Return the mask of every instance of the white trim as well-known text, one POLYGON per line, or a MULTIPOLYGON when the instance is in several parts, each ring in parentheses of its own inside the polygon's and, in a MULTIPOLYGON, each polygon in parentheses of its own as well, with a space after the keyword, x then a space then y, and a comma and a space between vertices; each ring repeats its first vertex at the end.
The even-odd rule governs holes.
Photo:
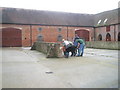
POLYGON ((0 29, 7 28, 13 28, 22 30, 22 28, 20 27, 0 27, 0 29))

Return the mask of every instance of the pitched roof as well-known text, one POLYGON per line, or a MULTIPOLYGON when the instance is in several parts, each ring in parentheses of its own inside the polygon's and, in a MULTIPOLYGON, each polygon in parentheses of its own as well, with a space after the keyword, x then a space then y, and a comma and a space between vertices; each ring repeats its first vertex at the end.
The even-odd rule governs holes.
POLYGON ((7 8, 3 7, 5 8, 0 7, 0 12, 2 11, 2 13, 0 13, 0 18, 1 16, 2 18, 2 20, 0 20, 0 23, 6 23, 23 24, 33 24, 50 25, 60 25, 77 26, 94 26, 98 25, 98 23, 101 19, 101 23, 100 21, 99 26, 114 24, 120 23, 120 8, 108 11, 103 12, 96 14, 88 14, 72 13, 61 12, 49 11, 36 10, 24 9, 11 8, 7 8), (106 23, 105 21, 106 19, 106 23))
POLYGON ((68 25, 83 26, 93 26, 94 24, 94 15, 90 14, 86 14, 72 13, 60 12, 48 11, 34 10, 24 9, 8 8, 1 8, 0 10, 2 10, 2 23, 13 23, 28 24, 37 24, 52 25, 68 25))
POLYGON ((96 14, 94 20, 95 20, 94 23, 95 26, 98 25, 98 21, 100 26, 104 25, 108 25, 120 23, 119 22, 118 20, 120 19, 120 8, 117 9, 111 10, 103 12, 96 14), (100 21, 100 22, 99 23, 99 21, 100 21))

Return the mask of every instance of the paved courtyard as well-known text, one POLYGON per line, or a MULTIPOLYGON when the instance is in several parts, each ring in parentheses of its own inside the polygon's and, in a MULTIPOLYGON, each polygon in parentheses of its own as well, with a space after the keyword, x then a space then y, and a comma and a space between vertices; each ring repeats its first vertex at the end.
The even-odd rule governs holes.
POLYGON ((16 47, 12 48, 2 48, 2 87, 5 88, 117 88, 118 86, 118 51, 116 50, 95 49, 91 49, 85 48, 85 53, 83 57, 79 57, 59 58, 46 58, 46 56, 38 51, 30 50, 30 47, 16 47))

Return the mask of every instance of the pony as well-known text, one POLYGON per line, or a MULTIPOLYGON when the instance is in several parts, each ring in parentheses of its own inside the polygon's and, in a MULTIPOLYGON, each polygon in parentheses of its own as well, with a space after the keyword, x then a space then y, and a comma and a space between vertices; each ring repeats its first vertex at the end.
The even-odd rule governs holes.
POLYGON ((76 56, 77 52, 77 47, 75 46, 74 45, 71 41, 67 41, 67 40, 63 43, 65 43, 66 41, 67 45, 64 45, 63 48, 64 54, 67 59, 69 56, 69 52, 73 53, 70 55, 72 56, 76 56))

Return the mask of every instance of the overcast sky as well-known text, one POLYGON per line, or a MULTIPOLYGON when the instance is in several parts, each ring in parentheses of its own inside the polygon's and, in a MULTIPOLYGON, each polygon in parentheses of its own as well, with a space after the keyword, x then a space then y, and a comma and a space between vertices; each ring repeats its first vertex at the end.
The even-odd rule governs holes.
POLYGON ((57 11, 68 12, 79 13, 83 13, 94 14, 105 11, 114 9, 118 8, 118 4, 119 0, 0 0, 0 6, 3 7, 11 7, 18 8, 33 9, 42 10, 57 11))

